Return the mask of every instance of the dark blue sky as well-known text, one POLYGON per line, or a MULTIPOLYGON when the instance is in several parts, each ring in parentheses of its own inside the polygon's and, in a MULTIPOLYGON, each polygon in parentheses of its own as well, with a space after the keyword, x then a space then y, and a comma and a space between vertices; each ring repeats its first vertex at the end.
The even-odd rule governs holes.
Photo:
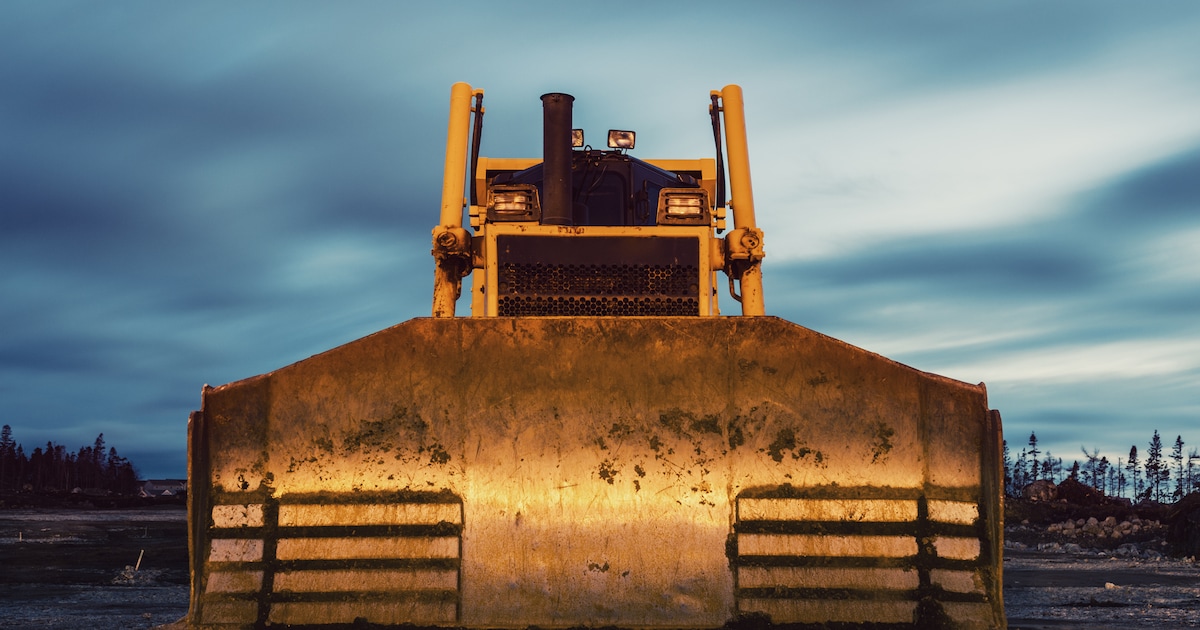
POLYGON ((486 90, 485 156, 538 156, 542 92, 561 91, 576 95, 575 122, 595 138, 609 128, 636 129, 641 157, 704 157, 712 154, 706 109, 709 91, 736 82, 745 88, 757 208, 767 235, 767 311, 926 371, 988 385, 991 405, 1002 410, 1010 443, 1020 445, 1036 429, 1043 447, 1071 461, 1083 446, 1117 457, 1146 444, 1153 430, 1200 445, 1200 41, 1200 5, 1172 2, 839 3, 687 3, 483 3, 113 3, 37 1, 0 3, 0 420, 28 450, 50 439, 76 449, 100 433, 150 477, 184 475, 186 415, 199 404, 199 389, 266 372, 429 311, 432 271, 428 240, 438 212, 449 86, 461 80, 486 90))

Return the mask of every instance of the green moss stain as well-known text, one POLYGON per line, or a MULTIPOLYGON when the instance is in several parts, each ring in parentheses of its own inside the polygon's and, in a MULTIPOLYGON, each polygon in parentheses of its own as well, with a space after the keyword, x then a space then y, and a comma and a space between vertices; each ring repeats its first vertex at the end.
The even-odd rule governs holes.
POLYGON ((342 440, 343 449, 348 453, 354 453, 362 451, 390 451, 397 438, 393 428, 393 424, 387 420, 377 420, 373 421, 363 421, 353 430, 344 432, 342 440))
POLYGON ((409 412, 409 408, 394 404, 391 415, 383 421, 395 427, 396 431, 410 434, 414 436, 423 436, 429 431, 429 423, 417 414, 409 412))
POLYGON ((776 436, 775 440, 768 446, 767 451, 770 457, 777 462, 782 462, 784 455, 783 451, 796 449, 796 441, 793 429, 787 428, 779 431, 776 436))
POLYGON ((618 441, 632 434, 633 430, 631 426, 625 423, 615 422, 609 430, 607 436, 618 441))
POLYGON ((684 434, 683 428, 689 423, 695 420, 693 415, 678 408, 672 408, 660 413, 659 420, 659 424, 674 434, 682 437, 684 434))
POLYGON ((722 435, 722 430, 719 417, 714 415, 706 415, 701 418, 692 420, 689 427, 693 432, 704 434, 705 433, 709 434, 722 435))
MULTIPOLYGON (((409 408, 395 404, 387 416, 380 419, 359 421, 352 429, 343 432, 340 440, 343 454, 365 454, 378 465, 382 466, 388 461, 379 454, 392 453, 392 459, 403 464, 422 463, 429 465, 445 465, 453 458, 443 445, 429 438, 430 424, 418 414, 411 412, 409 408)), ((319 437, 315 442, 316 449, 328 454, 334 454, 335 441, 319 437)), ((300 465, 317 461, 312 459, 293 459, 290 463, 289 472, 297 469, 300 465)))
POLYGON ((790 457, 794 460, 799 460, 811 457, 816 464, 824 464, 824 455, 819 451, 812 449, 797 441, 794 431, 790 428, 783 428, 778 431, 775 438, 765 450, 772 460, 781 464, 785 456, 785 451, 790 451, 790 457))
POLYGON ((758 360, 738 359, 738 368, 741 375, 744 378, 748 377, 752 372, 760 371, 767 375, 775 375, 778 371, 776 368, 760 365, 758 360))
POLYGON ((731 450, 734 450, 745 443, 745 436, 741 426, 731 423, 728 435, 728 443, 731 450))
POLYGON ((600 465, 598 469, 599 477, 612 486, 615 482, 616 476, 620 471, 615 466, 615 462, 605 459, 600 465))
POLYGON ((310 456, 306 458, 297 459, 292 455, 289 459, 289 464, 286 472, 291 473, 297 470, 305 464, 312 464, 317 462, 319 460, 314 456, 310 456))
POLYGON ((434 444, 426 449, 430 455, 430 463, 440 465, 448 463, 451 459, 450 454, 439 444, 434 444))
POLYGON ((871 445, 872 451, 872 455, 871 464, 885 462, 887 457, 893 446, 891 439, 895 434, 895 430, 884 422, 880 421, 874 425, 874 433, 871 445))

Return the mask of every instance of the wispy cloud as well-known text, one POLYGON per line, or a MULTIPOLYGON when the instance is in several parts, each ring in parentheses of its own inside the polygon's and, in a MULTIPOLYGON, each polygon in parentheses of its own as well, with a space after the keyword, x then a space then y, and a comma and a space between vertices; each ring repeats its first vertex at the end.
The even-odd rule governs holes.
POLYGON ((485 154, 535 156, 540 152, 540 93, 574 92, 578 122, 593 136, 610 127, 638 129, 642 157, 707 156, 712 151, 705 109, 709 90, 733 82, 745 86, 759 221, 768 229, 767 304, 778 315, 927 370, 989 384, 992 400, 1017 434, 1036 427, 1050 443, 1080 440, 1075 423, 1090 417, 1120 442, 1149 424, 1180 433, 1196 418, 1200 301, 1200 177, 1200 45, 1193 36, 1200 9, 1168 2, 1133 6, 1027 2, 983 6, 941 1, 896 5, 743 3, 734 15, 717 3, 677 7, 633 2, 563 8, 561 3, 440 7, 367 1, 348 8, 299 1, 282 13, 274 5, 109 5, 47 1, 0 6, 0 293, 0 417, 24 443, 88 444, 99 431, 156 477, 182 474, 185 421, 203 383, 221 383, 270 370, 429 310, 429 232, 438 203, 448 87, 460 79, 488 89, 485 154), (461 12, 489 28, 465 37, 461 12))

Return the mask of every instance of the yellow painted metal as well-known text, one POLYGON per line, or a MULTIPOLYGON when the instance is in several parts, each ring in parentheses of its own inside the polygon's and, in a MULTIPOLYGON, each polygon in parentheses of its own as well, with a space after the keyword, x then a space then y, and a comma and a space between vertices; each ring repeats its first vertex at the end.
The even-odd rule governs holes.
POLYGON ((470 85, 460 81, 452 86, 450 102, 444 177, 441 200, 440 225, 451 227, 461 227, 463 222, 464 185, 466 170, 466 162, 470 129, 471 101, 474 91, 470 85))
POLYGON ((739 279, 740 295, 740 300, 743 316, 759 316, 765 314, 765 308, 763 294, 761 263, 755 263, 746 266, 742 271, 739 279))
POLYGON ((472 317, 483 316, 486 314, 487 302, 487 295, 484 289, 487 276, 485 271, 481 266, 472 270, 471 281, 471 301, 470 312, 472 317))
POLYGON ((1003 628, 1000 582, 999 425, 982 388, 921 372, 776 318, 489 318, 416 319, 265 375, 204 391, 203 404, 189 425, 193 567, 191 626, 233 628, 259 624, 404 623, 470 627, 719 627, 743 614, 769 614, 776 623, 940 621, 945 628, 1003 628))
POLYGON ((694 175, 700 184, 708 193, 710 199, 715 199, 715 185, 716 171, 715 160, 711 158, 702 158, 700 159, 646 159, 645 161, 660 168, 677 173, 686 173, 694 175))
POLYGON ((728 85, 717 92, 721 97, 725 123, 725 137, 731 189, 731 199, 730 204, 733 208, 735 227, 744 228, 757 228, 756 221, 750 171, 748 143, 745 119, 743 94, 739 85, 728 85))
MULTIPOLYGON (((726 151, 728 160, 731 198, 730 204, 733 209, 735 228, 744 232, 731 234, 734 239, 742 239, 742 233, 748 232, 756 235, 758 240, 757 255, 761 256, 761 232, 757 229, 750 171, 749 155, 742 88, 736 85, 727 85, 719 91, 712 92, 721 97, 725 131, 726 151)), ((742 314, 748 316, 756 316, 765 314, 760 265, 759 260, 752 260, 740 270, 740 281, 742 314)))
MULTIPOLYGON (((435 257, 440 247, 445 248, 456 242, 460 243, 464 240, 463 225, 464 187, 471 112, 471 97, 482 90, 476 91, 467 83, 459 82, 452 85, 439 225, 433 231, 435 257)), ((454 265, 444 264, 440 256, 435 271, 432 311, 433 317, 453 317, 461 285, 462 270, 454 265)))

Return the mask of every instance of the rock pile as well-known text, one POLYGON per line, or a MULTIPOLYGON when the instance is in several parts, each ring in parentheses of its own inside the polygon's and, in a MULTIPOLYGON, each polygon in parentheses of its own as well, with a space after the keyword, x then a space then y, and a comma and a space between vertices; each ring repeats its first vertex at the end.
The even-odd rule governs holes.
POLYGON ((1160 529, 1163 527, 1159 521, 1154 520, 1144 521, 1136 516, 1119 522, 1115 516, 1109 516, 1102 521, 1094 517, 1086 519, 1069 520, 1059 523, 1053 523, 1047 527, 1047 532, 1052 534, 1059 533, 1071 538, 1089 536, 1099 539, 1118 539, 1147 531, 1160 529))
POLYGON ((112 585, 125 586, 147 586, 158 585, 164 573, 162 570, 152 569, 135 569, 135 567, 127 565, 112 581, 112 585))
POLYGON ((1020 551, 1035 549, 1041 552, 1057 553, 1110 558, 1125 558, 1152 561, 1160 561, 1166 559, 1166 555, 1158 549, 1154 548, 1154 542, 1140 544, 1130 543, 1121 544, 1117 548, 1109 550, 1088 548, 1076 543, 1043 542, 1032 546, 1014 541, 1005 541, 1005 549, 1020 551))

